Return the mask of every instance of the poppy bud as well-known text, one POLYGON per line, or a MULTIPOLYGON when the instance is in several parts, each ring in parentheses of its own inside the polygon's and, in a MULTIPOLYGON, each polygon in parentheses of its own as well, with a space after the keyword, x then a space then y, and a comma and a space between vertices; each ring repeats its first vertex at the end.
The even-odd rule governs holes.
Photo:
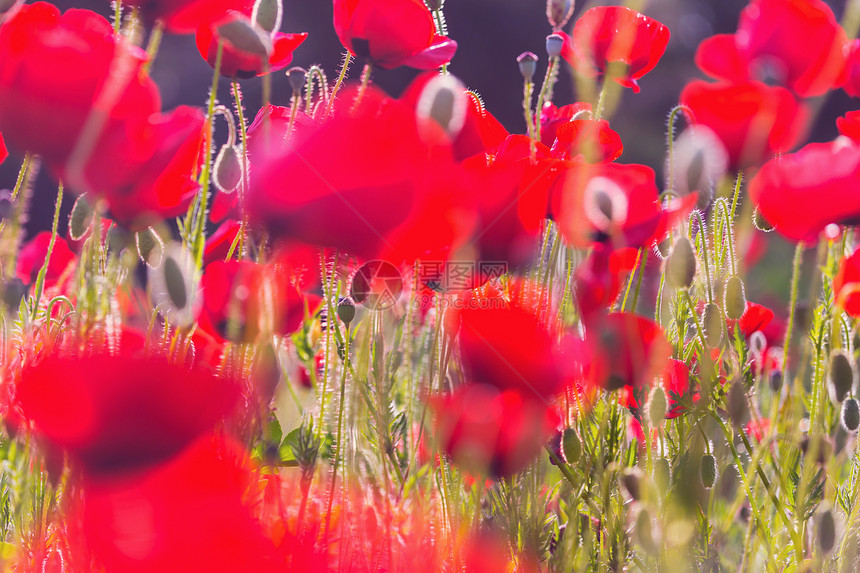
POLYGON ((838 536, 836 520, 833 511, 830 507, 825 507, 819 510, 818 519, 817 536, 818 544, 822 552, 825 556, 829 556, 833 551, 836 545, 836 540, 838 536))
POLYGON ((150 268, 156 268, 161 266, 164 248, 164 244, 161 238, 155 230, 150 227, 135 233, 135 242, 140 260, 150 268))
POLYGON ((536 72, 538 57, 533 52, 524 52, 518 56, 517 60, 521 74, 526 82, 531 82, 536 72))
POLYGON ((855 398, 847 398, 842 404, 840 419, 843 426, 848 432, 856 434, 860 425, 860 406, 855 398))
POLYGON ((710 204, 713 193, 714 182, 721 178, 728 165, 728 155, 722 142, 712 130, 702 125, 688 127, 675 141, 674 148, 673 163, 669 166, 672 170, 672 183, 677 194, 686 195, 696 192, 698 196, 697 208, 704 209, 710 204))
POLYGON ((831 355, 828 376, 828 391, 833 402, 837 404, 842 402, 848 394, 853 392, 857 376, 853 360, 842 350, 836 350, 831 355))
POLYGON ((651 428, 659 427, 663 422, 667 414, 668 408, 668 404, 665 390, 659 385, 655 385, 650 394, 647 406, 647 411, 649 422, 651 428))
POLYGON ((629 496, 632 500, 637 501, 641 498, 642 488, 642 482, 644 475, 641 469, 637 467, 629 467, 624 469, 620 477, 621 484, 627 492, 629 496))
POLYGON ((356 313, 355 305, 351 298, 347 297, 341 297, 337 306, 337 315, 344 324, 349 325, 354 318, 356 313))
POLYGON ((243 169, 241 159, 241 152, 236 146, 224 145, 219 152, 214 164, 214 182, 219 191, 229 194, 234 192, 238 187, 242 180, 243 176, 243 169))
POLYGON ((554 30, 558 30, 565 26, 573 14, 575 4, 574 0, 547 0, 546 11, 547 19, 554 30))
POLYGON ((557 431, 551 436, 547 445, 551 453, 549 456, 550 463, 557 466, 565 462, 565 460, 562 449, 562 432, 557 431))
POLYGON ((671 466, 667 458, 658 458, 653 461, 653 480, 661 492, 665 493, 668 492, 671 482, 671 466))
POLYGON ((9 311, 13 313, 17 311, 24 296, 27 290, 27 289, 23 282, 17 277, 13 277, 2 284, 2 299, 4 304, 9 311))
POLYGON ((563 433, 562 440, 562 449, 564 457, 568 464, 575 464, 580 458, 582 451, 582 446, 579 438, 573 428, 566 428, 563 433))
POLYGON ((727 317, 732 320, 739 320, 743 315, 746 309, 746 303, 744 283, 738 276, 731 276, 728 280, 725 286, 724 299, 724 307, 727 317))
POLYGON ((82 239, 90 230, 94 217, 95 213, 87 198, 87 194, 82 194, 77 198, 69 216, 68 229, 69 238, 75 241, 82 239))
POLYGON ((711 454, 706 454, 701 458, 700 469, 700 476, 702 485, 706 489, 712 489, 716 483, 718 476, 718 471, 715 457, 711 454))
POLYGON ((735 426, 741 426, 744 422, 748 413, 746 398, 746 390, 742 381, 736 380, 731 386, 726 397, 726 405, 729 417, 735 426))
POLYGON ((783 378, 782 373, 778 370, 771 370, 768 375, 768 383, 770 388, 772 392, 778 392, 782 386, 783 378))
POLYGON ((761 214, 758 208, 756 208, 753 215, 753 221, 755 228, 763 232, 772 232, 775 228, 775 226, 768 222, 761 214))
POLYGON ((546 50, 549 58, 555 58, 560 56, 564 44, 564 40, 562 36, 558 34, 551 34, 546 37, 546 50))
POLYGON ((634 532, 638 542, 648 553, 655 553, 658 548, 654 537, 652 519, 649 511, 643 507, 639 512, 635 523, 634 532))
POLYGON ((714 303, 708 303, 705 307, 703 317, 703 326, 706 342, 710 348, 717 348, 722 340, 724 322, 721 309, 714 303))
POLYGON ((273 49, 271 39, 267 32, 255 25, 248 19, 240 14, 231 11, 231 19, 216 27, 215 31, 218 38, 223 41, 230 44, 235 50, 245 55, 254 56, 267 61, 273 49))
POLYGON ((465 86, 459 79, 452 75, 437 75, 426 84, 421 93, 416 108, 416 113, 419 118, 431 119, 445 130, 450 137, 455 137, 462 129, 466 119, 469 102, 465 86))
POLYGON ((268 405, 273 398, 281 375, 281 368, 276 349, 272 343, 266 343, 261 349, 257 357, 256 366, 254 370, 254 377, 262 402, 268 405))
MULTIPOLYGON (((177 242, 164 249, 162 264, 158 267, 150 267, 148 275, 150 287, 158 307, 171 323, 180 326, 190 326, 195 320, 200 301, 197 295, 198 275, 194 259, 188 250, 177 242)), ((156 234, 151 231, 152 236, 156 234)))
POLYGON ((294 95, 299 95, 306 83, 307 77, 307 70, 301 67, 296 66, 289 69, 286 73, 294 95))
POLYGON ((688 288, 692 285, 696 271, 696 257, 690 241, 685 237, 680 237, 676 242, 672 252, 667 260, 666 273, 671 284, 678 288, 688 288))
POLYGON ((13 208, 12 195, 9 189, 2 189, 0 192, 0 221, 5 220, 11 213, 13 208))
POLYGON ((660 259, 664 260, 668 258, 671 253, 671 246, 672 248, 671 238, 667 237, 667 238, 660 242, 656 244, 655 249, 655 253, 660 259))
POLYGON ((281 25, 283 12, 282 4, 281 0, 256 0, 253 10, 251 19, 261 28, 267 32, 271 33, 279 30, 281 25))

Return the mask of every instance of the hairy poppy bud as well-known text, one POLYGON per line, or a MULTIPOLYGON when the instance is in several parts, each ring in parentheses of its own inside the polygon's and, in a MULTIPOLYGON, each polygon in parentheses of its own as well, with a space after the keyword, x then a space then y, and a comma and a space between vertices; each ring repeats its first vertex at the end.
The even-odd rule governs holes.
POLYGON ((768 222, 763 216, 760 212, 758 208, 756 208, 753 215, 753 222, 755 227, 759 230, 766 233, 771 232, 775 229, 775 226, 768 222))
POLYGON ((637 467, 629 467, 624 469, 620 477, 621 484, 627 492, 632 500, 637 501, 641 498, 642 490, 642 483, 644 475, 641 469, 637 467))
POLYGON ((710 348, 717 348, 722 340, 723 330, 725 322, 724 322, 721 309, 714 303, 710 303, 705 306, 703 317, 703 326, 706 342, 710 348))
POLYGON ((146 265, 151 268, 156 268, 161 266, 164 249, 164 244, 161 238, 153 228, 150 227, 135 233, 135 242, 140 260, 146 265))
POLYGON ((0 221, 5 220, 11 213, 14 205, 12 201, 12 195, 9 189, 2 189, 0 192, 0 221))
POLYGON ((69 238, 75 241, 82 239, 90 230, 94 217, 95 212, 89 202, 86 194, 82 194, 76 200, 69 217, 68 228, 69 238))
POLYGON ((672 248, 671 238, 667 237, 667 238, 660 242, 656 244, 655 249, 654 248, 655 253, 660 259, 665 260, 670 256, 672 248))
POLYGON ((191 325, 197 316, 200 304, 200 298, 198 292, 199 277, 194 258, 186 248, 176 242, 165 248, 162 263, 159 267, 150 267, 148 275, 150 287, 159 310, 165 315, 172 324, 185 327, 191 325))
POLYGON ((743 315, 746 309, 746 304, 745 289, 743 281, 736 275, 729 278, 725 286, 724 299, 724 307, 727 317, 732 320, 739 320, 743 315))
POLYGON ((230 13, 233 17, 216 28, 217 37, 229 44, 236 50, 244 55, 255 56, 264 60, 268 60, 273 48, 271 39, 268 33, 245 17, 236 13, 230 13))
POLYGON ((702 485, 706 489, 712 489, 716 483, 718 476, 718 471, 715 457, 711 454, 706 454, 701 458, 700 469, 700 476, 702 485))
POLYGON ((742 381, 736 380, 730 388, 726 397, 727 409, 730 419, 735 426, 741 426, 744 422, 748 414, 748 409, 746 399, 746 390, 742 381))
POLYGON ((667 260, 666 273, 671 284, 677 288, 688 288, 692 285, 696 271, 696 256, 690 241, 685 237, 680 237, 676 242, 672 252, 667 260))
POLYGON ((282 22, 283 9, 281 0, 256 0, 254 5, 251 19, 261 28, 267 32, 271 33, 279 30, 282 22))
POLYGON ((770 388, 772 392, 777 392, 781 389, 782 385, 783 379, 782 373, 778 370, 771 370, 768 375, 768 383, 770 388))
POLYGON ((564 457, 568 464, 575 464, 580 458, 582 451, 581 441, 573 428, 566 428, 563 433, 562 438, 562 450, 564 457))
POLYGON ((547 19, 554 30, 560 30, 568 22, 572 15, 575 7, 575 0, 547 0, 546 10, 547 19))
POLYGON ((236 190, 241 182, 243 177, 243 170, 240 151, 236 146, 224 145, 221 149, 215 161, 213 172, 214 175, 213 180, 216 186, 221 192, 230 194, 236 190))
POLYGON ((551 34, 546 37, 546 50, 549 58, 555 58, 560 56, 564 43, 563 37, 559 34, 551 34))
POLYGON ((837 404, 842 402, 848 394, 852 392, 855 386, 857 375, 854 362, 843 350, 837 350, 831 353, 828 376, 828 389, 831 399, 837 404))
POLYGON ((671 169, 673 186, 676 193, 683 196, 693 193, 698 193, 697 207, 703 210, 711 203, 714 183, 721 178, 728 165, 728 155, 722 142, 712 130, 702 125, 688 127, 675 141, 673 161, 667 168, 671 169))
POLYGON ((356 313, 355 305, 351 298, 347 297, 341 297, 336 308, 339 319, 348 326, 354 318, 356 313))
POLYGON ((523 77, 527 82, 531 82, 536 72, 538 57, 533 52, 524 52, 518 56, 517 60, 519 67, 519 69, 523 77))
POLYGON ((833 551, 836 545, 836 541, 838 536, 836 520, 833 511, 830 507, 825 507, 820 509, 818 514, 817 535, 818 544, 822 552, 825 556, 829 556, 833 551))
POLYGON ((648 420, 651 428, 659 427, 663 422, 667 414, 668 408, 668 404, 665 390, 659 385, 655 385, 650 394, 647 407, 648 420))
POLYGON ((843 426, 848 432, 856 434, 860 425, 860 405, 856 399, 852 398, 847 398, 842 404, 840 420, 843 426))
POLYGON ((445 130, 450 137, 455 137, 462 129, 466 119, 469 102, 465 86, 459 79, 452 75, 437 75, 426 84, 421 93, 416 108, 417 115, 421 118, 431 119, 445 130))
POLYGON ((294 95, 298 96, 305 86, 307 78, 307 70, 301 67, 296 66, 289 69, 286 73, 294 95))
POLYGON ((658 458, 653 461, 653 478, 654 482, 662 493, 668 492, 671 482, 671 466, 669 460, 665 458, 658 458))

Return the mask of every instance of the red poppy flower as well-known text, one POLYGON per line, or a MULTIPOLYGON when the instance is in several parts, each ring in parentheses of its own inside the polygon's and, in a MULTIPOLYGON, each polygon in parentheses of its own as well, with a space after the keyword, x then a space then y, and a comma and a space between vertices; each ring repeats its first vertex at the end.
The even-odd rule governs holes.
POLYGON ((124 337, 119 354, 113 355, 101 349, 90 355, 53 353, 24 368, 17 391, 17 398, 26 417, 32 421, 37 432, 52 445, 66 450, 82 463, 85 470, 94 473, 144 466, 160 462, 174 455, 211 428, 232 409, 238 396, 238 386, 198 367, 191 369, 170 362, 162 356, 144 354, 140 341, 124 337))
POLYGON ((579 17, 575 25, 572 39, 563 33, 565 41, 561 56, 581 73, 590 77, 605 75, 610 63, 620 62, 628 66, 623 76, 614 78, 620 85, 632 88, 636 94, 640 89, 637 81, 654 68, 665 51, 670 37, 669 28, 661 23, 627 7, 611 6, 602 6, 589 9, 579 17))
MULTIPOLYGON (((307 33, 288 34, 277 31, 269 33, 259 29, 259 33, 269 35, 271 42, 271 52, 266 62, 258 55, 249 53, 235 46, 225 39, 221 40, 223 44, 220 74, 226 77, 247 79, 283 69, 292 62, 294 50, 307 38, 307 33)), ((231 11, 225 16, 209 24, 200 25, 196 34, 196 45, 201 56, 214 68, 217 58, 219 38, 218 31, 219 27, 242 19, 250 26, 257 26, 250 21, 253 3, 247 9, 239 11, 231 11)))
MULTIPOLYGON (((18 256, 16 268, 16 275, 25 285, 34 285, 38 275, 45 261, 51 237, 51 231, 45 231, 39 233, 23 246, 18 256)), ((76 261, 76 257, 62 237, 58 236, 53 247, 45 279, 45 286, 49 287, 55 284, 60 277, 67 272, 68 267, 76 261)))
POLYGON ((385 69, 389 69, 401 66, 430 70, 449 62, 456 52, 457 43, 449 38, 437 35, 432 15, 422 0, 334 0, 334 25, 336 33, 344 46, 357 56, 364 58, 385 69))
POLYGON ((554 347, 553 338, 535 314, 522 305, 502 306, 503 301, 498 300, 499 304, 483 308, 467 307, 460 311, 460 352, 467 377, 473 381, 491 385, 502 390, 514 389, 546 399, 561 391, 563 382, 554 347))
POLYGON ((497 387, 484 384, 470 383, 458 389, 453 394, 430 399, 436 414, 436 437, 442 449, 467 471, 484 475, 505 476, 515 473, 539 455, 542 448, 554 431, 558 423, 558 418, 554 411, 541 401, 529 398, 516 390, 500 391, 497 387))
MULTIPOLYGON (((85 477, 81 486, 82 499, 79 507, 72 504, 73 524, 82 526, 87 553, 77 556, 86 560, 92 555, 99 566, 108 571, 144 572, 159 571, 200 571, 225 572, 247 570, 270 570, 274 565, 274 546, 264 535, 262 528, 243 500, 245 492, 257 483, 247 458, 240 445, 229 439, 203 435, 165 463, 139 471, 85 477)), ((192 409, 206 403, 205 397, 198 406, 188 405, 192 409)))
POLYGON ((817 96, 842 85, 848 46, 846 34, 836 20, 829 6, 821 0, 754 0, 741 13, 737 32, 732 35, 717 35, 702 41, 696 53, 696 63, 706 73, 714 78, 737 82, 755 80, 786 87, 802 98, 817 96))
POLYGON ((578 119, 558 126, 555 141, 552 146, 552 152, 565 159, 570 159, 592 163, 606 163, 614 161, 620 157, 623 151, 623 145, 619 134, 611 129, 608 122, 604 120, 578 119))
POLYGON ((808 110, 798 103, 788 90, 755 82, 736 83, 693 81, 684 88, 679 102, 692 110, 697 122, 710 128, 720 139, 726 147, 732 167, 736 169, 759 165, 777 153, 788 151, 801 141, 807 125, 808 110))
POLYGON ((859 143, 860 143, 860 110, 847 112, 843 117, 837 118, 836 122, 839 133, 859 143))
POLYGON ((633 270, 637 259, 637 249, 627 248, 612 250, 605 246, 597 244, 583 263, 578 266, 574 274, 574 292, 581 314, 590 316, 597 312, 605 312, 613 305, 621 290, 624 276, 633 270))
MULTIPOLYGON (((241 222, 231 220, 223 223, 217 228, 207 240, 204 248, 203 263, 204 268, 215 261, 223 261, 226 257, 237 235, 241 228, 241 222)), ((239 246, 233 251, 235 256, 239 246)))
POLYGON ((764 330, 770 324, 774 317, 774 311, 760 304, 754 303, 747 301, 745 311, 737 323, 742 334, 748 338, 755 332, 764 330))
POLYGON ((795 241, 814 240, 828 224, 857 224, 860 220, 860 198, 855 191, 860 185, 860 146, 846 138, 840 138, 833 142, 809 144, 797 152, 781 156, 766 163, 750 182, 750 195, 758 207, 760 214, 784 236, 795 241), (827 165, 828 169, 822 169, 821 165, 827 165))
POLYGON ((574 119, 591 118, 592 107, 590 103, 580 102, 563 106, 559 108, 555 106, 552 102, 547 102, 541 111, 541 127, 540 142, 546 146, 551 148, 555 141, 558 128, 574 119))
POLYGON ((585 357, 585 374, 592 384, 610 391, 625 387, 638 388, 648 384, 663 371, 672 353, 672 347, 667 340, 660 326, 648 319, 629 313, 612 313, 604 316, 598 316, 586 326, 585 344, 589 354, 585 357))
POLYGON ((850 316, 855 318, 860 316, 860 249, 857 249, 849 256, 842 259, 837 273, 833 280, 833 289, 835 296, 835 302, 841 308, 850 316))
MULTIPOLYGON (((690 386, 690 369, 682 360, 670 359, 655 381, 663 388, 666 395, 668 406, 666 418, 671 420, 685 414, 688 403, 699 399, 699 392, 690 386)), ((619 403, 629 409, 637 419, 641 417, 640 409, 646 404, 652 387, 651 383, 641 387, 635 387, 627 386, 623 387, 619 396, 619 403)))
POLYGON ((221 18, 230 10, 249 10, 253 8, 254 0, 124 0, 123 5, 138 7, 147 22, 153 22, 160 19, 168 31, 179 34, 187 34, 195 32, 202 23, 214 21, 221 18))
POLYGON ((2 164, 8 156, 8 151, 5 145, 5 142, 3 138, 2 133, 0 133, 0 164, 2 164))

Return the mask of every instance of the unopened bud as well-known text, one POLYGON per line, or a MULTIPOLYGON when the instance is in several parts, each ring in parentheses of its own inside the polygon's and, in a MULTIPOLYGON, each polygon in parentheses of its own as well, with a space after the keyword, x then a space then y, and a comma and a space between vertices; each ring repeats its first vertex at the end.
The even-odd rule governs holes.
POLYGON ((680 237, 676 242, 672 252, 667 260, 666 273, 671 284, 677 288, 688 288, 692 285, 696 271, 696 256, 689 240, 685 237, 680 237))
POLYGON ((214 164, 213 173, 213 180, 219 191, 229 194, 234 192, 241 183, 243 176, 243 171, 241 157, 241 152, 236 146, 224 145, 219 152, 214 164))
POLYGON ((675 141, 672 162, 668 167, 672 169, 672 182, 678 195, 698 194, 697 208, 704 210, 710 204, 713 194, 714 183, 722 177, 728 165, 728 154, 720 138, 708 127, 701 125, 696 125, 685 129, 675 141))
POLYGON ((296 66, 291 68, 286 72, 292 91, 294 95, 299 95, 305 86, 307 78, 307 70, 301 67, 296 66))
POLYGON ((648 402, 647 407, 648 420, 651 428, 659 427, 664 421, 668 411, 668 404, 665 391, 661 385, 657 384, 651 391, 648 402))
POLYGON ((337 315, 344 324, 349 325, 355 317, 356 311, 355 305, 351 298, 347 297, 342 297, 339 301, 337 307, 337 315))
POLYGON ((655 245, 655 253, 660 259, 664 260, 668 258, 671 254, 672 246, 671 238, 668 237, 655 245))
POLYGON ((703 326, 706 342, 710 348, 714 348, 718 347, 722 340, 724 325, 725 325, 721 309, 714 303, 708 303, 705 307, 703 315, 703 326))
POLYGON ((156 268, 161 267, 164 249, 164 244, 161 238, 153 228, 150 227, 135 233, 135 242, 140 260, 146 265, 151 268, 156 268))
POLYGON ((781 389, 783 380, 782 372, 776 369, 772 369, 768 374, 768 383, 770 388, 772 392, 776 393, 781 389))
POLYGON ((763 232, 770 232, 774 230, 775 226, 768 222, 760 212, 758 208, 756 208, 753 215, 753 221, 755 228, 763 232))
POLYGON ((725 286, 724 297, 724 307, 727 317, 732 320, 739 320, 743 315, 746 309, 746 304, 745 289, 743 281, 737 276, 731 276, 728 280, 725 286))
POLYGON ((2 189, 0 192, 0 221, 5 220, 12 212, 14 205, 12 199, 12 195, 10 190, 6 189, 2 189))
POLYGON ((731 386, 726 397, 726 405, 729 417, 734 425, 739 427, 745 422, 748 412, 748 408, 746 400, 746 390, 742 381, 736 380, 731 386))
POLYGON ((89 202, 86 194, 82 194, 77 198, 69 216, 68 229, 69 238, 75 241, 82 239, 90 230, 94 217, 95 212, 89 202))
POLYGON ((631 499, 637 501, 641 498, 642 488, 642 483, 644 475, 641 469, 637 467, 629 467, 624 469, 620 477, 621 483, 631 499))
POLYGON ((565 26, 573 14, 575 4, 574 0, 547 0, 546 11, 547 19, 554 30, 558 30, 565 26))
POLYGON ((842 404, 840 419, 842 424, 846 431, 850 433, 856 434, 860 425, 860 405, 856 399, 852 398, 847 398, 842 404))
POLYGON ((256 0, 253 10, 251 19, 261 28, 267 32, 271 33, 279 30, 281 25, 283 12, 282 4, 281 0, 256 0))
POLYGON ((706 454, 701 458, 700 473, 701 483, 705 489, 712 489, 716 483, 718 476, 717 462, 715 456, 711 454, 706 454))
POLYGON ((519 69, 523 77, 527 82, 531 82, 536 72, 538 58, 533 52, 524 52, 518 56, 517 60, 519 67, 519 69))
POLYGON ((416 108, 416 114, 421 118, 431 119, 445 130, 450 137, 456 136, 462 129, 466 119, 469 102, 465 86, 459 79, 451 74, 434 76, 425 86, 420 95, 416 108))
POLYGON ((547 35, 546 40, 546 50, 549 58, 554 58, 559 57, 564 45, 564 38, 559 34, 554 34, 547 35))
POLYGON ((154 298, 160 311, 166 315, 171 324, 184 327, 193 324, 199 308, 198 285, 199 279, 195 261, 189 251, 180 244, 175 243, 165 248, 162 264, 159 268, 150 267, 148 276, 151 290, 154 298))
POLYGON ((256 25, 246 17, 232 11, 230 19, 219 25, 214 29, 217 37, 227 43, 234 49, 244 55, 255 56, 263 60, 268 60, 273 48, 271 39, 267 32, 256 25))
POLYGON ((428 8, 432 11, 438 11, 442 9, 444 5, 444 0, 424 0, 428 8))
POLYGON ((837 350, 831 353, 828 376, 828 391, 833 402, 837 404, 842 402, 848 394, 853 392, 856 384, 857 374, 854 362, 844 350, 837 350))
POLYGON ((576 464, 580 457, 582 452, 582 446, 579 438, 573 428, 566 428, 563 433, 562 438, 562 450, 564 457, 568 464, 576 464))
POLYGON ((818 512, 817 537, 818 545, 825 556, 829 556, 835 548, 838 535, 836 520, 833 511, 830 507, 824 507, 818 512))

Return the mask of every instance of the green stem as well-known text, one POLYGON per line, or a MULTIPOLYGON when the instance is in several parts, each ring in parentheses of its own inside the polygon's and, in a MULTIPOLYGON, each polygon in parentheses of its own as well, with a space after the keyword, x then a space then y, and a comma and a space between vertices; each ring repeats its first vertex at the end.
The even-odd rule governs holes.
MULTIPOLYGON (((783 346, 783 358, 781 366, 781 371, 784 377, 787 376, 786 367, 788 360, 791 339, 794 325, 799 287, 799 278, 804 246, 804 242, 799 242, 796 247, 793 260, 792 269, 789 311, 789 314, 783 346)), ((799 396, 802 396, 802 382, 799 376, 795 381, 794 395, 796 396, 799 403, 803 403, 799 396)))
POLYGON ((545 102, 551 100, 551 95, 558 76, 558 68, 559 58, 558 56, 549 59, 548 67, 540 90, 536 108, 535 129, 537 139, 540 140, 542 124, 542 110, 545 102))
POLYGON ((370 83, 371 72, 373 67, 371 62, 368 61, 365 65, 362 72, 361 81, 357 95, 352 108, 353 113, 357 111, 370 83))
POLYGON ((339 74, 331 93, 328 97, 328 101, 325 112, 325 118, 330 116, 334 102, 339 91, 346 77, 348 70, 353 58, 352 54, 346 49, 341 65, 339 74))
POLYGON ((63 184, 60 180, 55 206, 51 236, 47 250, 45 261, 38 274, 34 291, 34 302, 32 318, 35 320, 39 302, 43 292, 44 284, 54 246, 55 245, 58 232, 58 225, 63 196, 63 184))
POLYGON ((113 24, 114 34, 116 35, 120 35, 122 16, 122 0, 114 0, 114 20, 113 24))
MULTIPOLYGON (((329 527, 331 516, 338 469, 338 465, 342 460, 343 440, 343 420, 345 400, 346 382, 348 369, 345 364, 349 359, 350 329, 348 323, 346 326, 346 334, 344 342, 344 367, 342 370, 337 431, 337 436, 336 440, 337 448, 334 461, 325 523, 324 534, 326 538, 329 527)), ((334 324, 329 327, 338 328, 334 324)))
MULTIPOLYGON (((246 236, 248 225, 248 219, 246 205, 247 191, 250 185, 249 172, 248 149, 248 137, 241 92, 238 84, 235 80, 232 84, 232 89, 239 122, 242 151, 242 185, 240 189, 240 206, 242 218, 239 232, 237 234, 237 238, 239 242, 239 250, 240 258, 244 259, 247 255, 245 247, 247 243, 246 236)), ((227 260, 232 256, 233 246, 230 251, 227 260)))
POLYGON ((152 31, 146 48, 147 60, 142 67, 143 74, 149 74, 160 46, 163 37, 164 25, 161 20, 157 20, 152 31))

